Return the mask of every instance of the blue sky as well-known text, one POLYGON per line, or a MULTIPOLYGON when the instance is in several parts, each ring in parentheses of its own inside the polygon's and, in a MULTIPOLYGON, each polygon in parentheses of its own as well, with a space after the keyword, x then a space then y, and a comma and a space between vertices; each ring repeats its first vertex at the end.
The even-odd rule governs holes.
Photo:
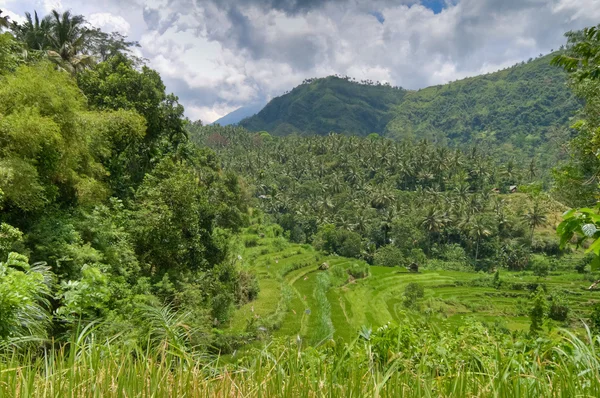
POLYGON ((42 15, 54 8, 84 14, 91 23, 107 31, 118 31, 141 43, 140 55, 148 59, 148 65, 159 71, 168 89, 180 97, 190 118, 210 122, 243 105, 270 99, 299 84, 306 78, 337 74, 382 81, 412 89, 438 84, 503 68, 557 48, 564 43, 564 32, 596 24, 600 21, 600 0, 196 0, 0 0, 0 8, 17 21, 25 11, 38 10, 42 15))

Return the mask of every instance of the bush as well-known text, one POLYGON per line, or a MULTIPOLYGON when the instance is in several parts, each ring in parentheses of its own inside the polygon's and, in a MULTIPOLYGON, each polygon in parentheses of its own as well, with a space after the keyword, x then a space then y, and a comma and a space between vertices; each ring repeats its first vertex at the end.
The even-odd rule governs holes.
POLYGON ((594 306, 590 315, 590 326, 591 330, 595 333, 600 333, 600 302, 597 302, 594 306))
POLYGON ((254 274, 250 272, 246 271, 240 271, 238 277, 237 285, 235 290, 236 298, 236 302, 238 305, 242 305, 248 302, 255 300, 258 296, 260 289, 258 280, 254 274))
POLYGON ((530 333, 533 335, 537 335, 541 331, 546 317, 548 313, 548 304, 546 298, 545 293, 542 287, 538 287, 532 299, 533 304, 529 312, 529 315, 531 320, 530 329, 530 333))
POLYGON ((568 301, 564 295, 559 293, 553 293, 551 296, 551 302, 548 314, 549 318, 554 320, 563 322, 567 320, 569 313, 570 309, 568 305, 568 301))
POLYGON ((533 240, 531 250, 536 253, 541 253, 549 255, 557 255, 561 253, 560 244, 557 238, 553 237, 546 236, 542 237, 537 237, 533 240))
POLYGON ((403 303, 405 307, 413 309, 417 308, 417 303, 420 298, 424 297, 424 288, 419 284, 415 282, 410 282, 405 288, 404 295, 404 299, 403 303))
POLYGON ((248 236, 244 238, 244 246, 248 248, 258 246, 258 242, 259 242, 258 236, 254 235, 250 236, 248 236))
POLYGON ((451 262, 463 263, 467 261, 467 256, 465 251, 463 247, 458 244, 447 244, 442 247, 439 254, 440 258, 446 261, 451 262))
POLYGON ((415 263, 419 265, 420 266, 425 266, 427 262, 427 257, 421 248, 415 248, 410 251, 410 255, 406 257, 404 265, 407 266, 411 264, 411 263, 415 263))
POLYGON ((548 276, 550 268, 550 260, 544 256, 537 255, 532 257, 531 269, 534 275, 541 278, 548 276))
POLYGON ((368 277, 369 273, 369 266, 366 264, 362 264, 354 263, 347 269, 347 273, 353 277, 355 279, 360 279, 368 277))
POLYGON ((394 266, 398 266, 404 263, 402 251, 398 248, 392 245, 387 245, 379 248, 376 252, 374 258, 374 264, 376 265, 392 267, 394 266))
POLYGON ((288 241, 284 240, 286 239, 282 237, 278 237, 273 240, 273 246, 276 252, 277 251, 282 251, 286 249, 289 245, 288 241))
POLYGON ((593 259, 595 255, 588 255, 578 260, 574 267, 578 273, 585 273, 585 269, 590 263, 593 259))
POLYGON ((333 225, 328 224, 320 228, 314 239, 314 245, 317 250, 321 250, 330 253, 335 253, 341 256, 348 257, 358 257, 361 252, 361 236, 354 232, 343 229, 338 229, 333 225))

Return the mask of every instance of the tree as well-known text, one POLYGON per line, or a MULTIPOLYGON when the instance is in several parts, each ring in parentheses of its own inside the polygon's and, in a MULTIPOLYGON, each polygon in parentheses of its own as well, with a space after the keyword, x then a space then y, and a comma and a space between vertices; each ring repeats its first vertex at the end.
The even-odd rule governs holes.
POLYGON ((0 30, 3 29, 8 29, 10 26, 9 17, 7 16, 2 16, 3 11, 1 9, 0 11, 0 30))
POLYGON ((379 248, 376 252, 374 258, 374 264, 377 265, 393 267, 394 266, 399 266, 403 264, 404 255, 400 249, 392 245, 387 245, 379 248))
POLYGON ((530 334, 534 336, 538 334, 542 329, 544 323, 548 312, 548 305, 545 293, 543 289, 539 285, 536 291, 532 298, 532 306, 529 312, 531 322, 530 327, 530 334))
POLYGON ((562 67, 576 79, 580 81, 587 79, 596 80, 600 79, 600 25, 585 28, 581 31, 570 31, 565 34, 568 40, 567 49, 553 58, 552 64, 562 67))
MULTIPOLYGON (((164 83, 157 72, 145 66, 138 70, 135 66, 133 61, 121 53, 114 56, 77 76, 78 85, 86 96, 91 107, 100 110, 126 110, 135 111, 145 118, 146 130, 142 141, 135 147, 135 151, 128 152, 127 157, 122 159, 128 163, 123 165, 133 185, 139 184, 143 178, 144 174, 153 168, 162 155, 174 151, 179 145, 187 140, 187 134, 184 127, 183 108, 178 102, 175 96, 166 94, 164 83)), ((119 196, 124 196, 127 192, 119 191, 119 196)))
POLYGON ((534 200, 533 206, 523 215, 523 218, 527 224, 530 229, 530 245, 533 241, 533 237, 534 233, 536 227, 543 225, 546 221, 546 215, 541 203, 539 200, 534 200))
POLYGON ((18 40, 24 43, 29 50, 45 52, 49 59, 61 69, 76 74, 92 66, 98 61, 104 61, 118 54, 129 54, 131 47, 138 46, 137 42, 127 41, 125 37, 118 33, 106 33, 90 26, 82 15, 73 15, 69 10, 61 13, 53 9, 50 14, 41 19, 35 10, 33 16, 29 13, 25 13, 25 21, 21 24, 14 22, 9 26, 18 40))
POLYGON ((137 254, 147 269, 154 269, 155 277, 160 279, 167 272, 173 275, 181 275, 194 270, 209 270, 224 261, 228 252, 228 233, 225 229, 234 229, 242 227, 245 223, 243 215, 246 210, 241 191, 237 186, 237 180, 220 176, 220 171, 217 165, 211 162, 213 154, 208 150, 198 150, 192 160, 181 160, 176 157, 164 157, 152 172, 146 175, 135 196, 136 200, 130 226, 137 254))
POLYGON ((50 18, 46 18, 40 19, 37 13, 35 10, 33 16, 28 12, 25 13, 25 22, 21 24, 14 22, 11 24, 10 29, 18 40, 24 43, 29 50, 46 51, 50 45, 49 37, 51 28, 50 18))
POLYGON ((480 246, 482 239, 489 237, 492 233, 487 225, 485 221, 482 217, 475 217, 469 224, 468 228, 468 232, 471 237, 476 240, 475 259, 476 264, 479 257, 479 252, 480 246))
POLYGON ((567 41, 566 48, 552 60, 553 64, 563 67, 569 74, 570 79, 569 84, 575 94, 585 102, 578 114, 578 120, 571 127, 578 132, 570 144, 571 156, 571 161, 564 166, 555 171, 556 186, 555 190, 563 201, 572 206, 592 206, 597 200, 598 170, 600 166, 600 160, 598 156, 600 147, 600 139, 599 135, 600 119, 597 110, 600 104, 600 33, 600 25, 586 28, 581 31, 574 31, 566 33, 567 41))
POLYGON ((0 113, 2 120, 0 127, 0 136, 3 144, 0 148, 0 188, 4 192, 6 205, 26 211, 38 210, 47 205, 59 201, 63 203, 94 203, 104 198, 108 191, 102 182, 105 171, 95 158, 93 148, 99 151, 103 150, 102 146, 81 122, 85 112, 85 98, 67 74, 58 72, 45 62, 33 67, 21 67, 14 73, 7 76, 0 87, 0 113))

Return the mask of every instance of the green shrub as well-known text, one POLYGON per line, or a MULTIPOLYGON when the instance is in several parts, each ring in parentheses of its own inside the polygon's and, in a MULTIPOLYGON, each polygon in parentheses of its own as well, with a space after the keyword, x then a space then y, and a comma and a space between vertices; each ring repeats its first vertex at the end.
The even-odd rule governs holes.
POLYGON ((369 265, 365 264, 354 263, 348 268, 347 268, 346 272, 355 279, 360 279, 368 277, 369 273, 369 265))
POLYGON ((386 266, 390 267, 403 265, 404 261, 402 251, 398 248, 392 245, 387 245, 379 248, 376 252, 374 258, 374 265, 386 266))
POLYGON ((591 262, 594 258, 594 257, 595 256, 590 254, 578 260, 574 267, 578 273, 584 273, 586 268, 591 262))
POLYGON ((258 279, 257 279, 255 274, 244 270, 239 272, 237 284, 235 292, 236 296, 236 304, 241 305, 256 299, 260 290, 258 279))
POLYGON ((254 247, 258 246, 259 240, 258 236, 254 235, 250 235, 252 236, 248 236, 244 237, 244 246, 248 248, 254 247))
POLYGON ((569 315, 570 309, 568 302, 564 294, 553 292, 551 296, 551 301, 548 313, 548 317, 554 320, 563 322, 567 320, 569 315))
POLYGON ((541 278, 543 277, 547 277, 549 273, 550 267, 550 260, 544 256, 536 255, 532 256, 531 269, 534 275, 541 278))
POLYGON ((313 244, 317 250, 323 251, 327 253, 334 253, 346 257, 358 257, 361 252, 361 236, 354 232, 343 229, 338 229, 333 225, 329 224, 321 227, 315 237, 313 244))
POLYGON ((280 237, 275 238, 272 243, 273 247, 274 247, 275 251, 282 251, 286 249, 289 245, 289 242, 284 238, 280 236, 280 237))
POLYGON ((412 282, 407 284, 404 291, 404 299, 403 303, 406 308, 413 309, 417 309, 417 304, 419 299, 424 297, 424 290, 423 286, 416 282, 412 282))
POLYGON ((532 297, 532 305, 530 309, 529 314, 531 322, 530 327, 530 333, 535 336, 541 331, 546 318, 548 314, 548 305, 545 294, 544 290, 540 287, 538 287, 535 293, 532 297))
POLYGON ((466 252, 463 247, 458 244, 449 244, 443 245, 439 252, 439 257, 444 260, 450 262, 462 263, 466 262, 467 258, 466 252))
POLYGON ((590 322, 590 329, 595 333, 600 333, 600 302, 598 302, 594 304, 590 317, 589 324, 590 322))
POLYGON ((0 262, 0 341, 7 338, 26 337, 44 338, 51 320, 49 299, 51 295, 51 285, 53 281, 53 276, 50 272, 48 267, 41 265, 30 266, 27 257, 16 253, 9 253, 5 262, 0 262))

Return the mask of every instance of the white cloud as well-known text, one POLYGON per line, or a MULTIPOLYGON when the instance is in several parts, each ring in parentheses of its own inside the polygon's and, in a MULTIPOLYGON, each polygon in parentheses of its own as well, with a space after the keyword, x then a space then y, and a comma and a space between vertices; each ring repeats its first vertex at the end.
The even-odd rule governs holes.
POLYGON ((116 32, 120 33, 124 35, 128 35, 131 27, 129 23, 122 17, 106 12, 102 12, 100 13, 94 13, 86 17, 88 21, 94 26, 103 30, 107 32, 116 32))
POLYGON ((11 10, 2 10, 3 12, 2 11, 3 16, 8 16, 10 22, 16 22, 20 24, 26 21, 25 17, 23 16, 10 11, 11 10))
POLYGON ((42 6, 44 11, 47 13, 53 10, 57 10, 59 11, 63 10, 63 5, 61 0, 40 0, 42 1, 37 1, 38 6, 38 8, 40 4, 42 6))

